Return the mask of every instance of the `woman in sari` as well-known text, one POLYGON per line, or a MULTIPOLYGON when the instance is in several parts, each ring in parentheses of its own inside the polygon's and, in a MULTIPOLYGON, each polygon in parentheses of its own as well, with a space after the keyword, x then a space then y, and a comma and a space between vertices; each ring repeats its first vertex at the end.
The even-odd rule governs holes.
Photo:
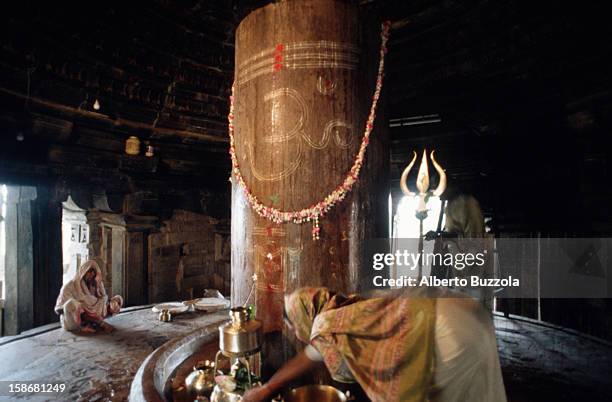
POLYGON ((364 299, 354 296, 346 297, 323 288, 303 288, 286 297, 285 305, 288 324, 299 340, 307 344, 306 348, 284 366, 265 384, 246 393, 243 402, 265 401, 272 397, 293 380, 322 364, 328 369, 333 379, 340 382, 358 382, 371 401, 424 402, 506 402, 492 320, 483 308, 472 299, 446 293, 436 294, 437 298, 426 297, 421 290, 364 299))
POLYGON ((100 266, 95 260, 88 260, 78 268, 74 278, 63 285, 56 303, 55 312, 60 315, 61 324, 64 329, 70 331, 78 331, 86 333, 94 333, 100 331, 111 332, 114 328, 103 320, 108 316, 118 313, 123 305, 123 300, 121 296, 115 296, 109 299, 104 288, 100 266))
MULTIPOLYGON (((492 252, 494 236, 486 234, 485 224, 482 210, 477 200, 472 196, 462 194, 450 200, 445 212, 446 219, 444 232, 451 236, 442 238, 444 251, 453 254, 474 254, 485 251, 492 252)), ((488 254, 485 264, 464 269, 453 268, 449 277, 454 278, 463 278, 469 281, 471 276, 477 276, 481 278, 494 278, 493 259, 492 254, 488 254)), ((488 311, 492 311, 493 303, 493 289, 489 287, 468 287, 456 287, 455 290, 462 292, 478 300, 488 311)))

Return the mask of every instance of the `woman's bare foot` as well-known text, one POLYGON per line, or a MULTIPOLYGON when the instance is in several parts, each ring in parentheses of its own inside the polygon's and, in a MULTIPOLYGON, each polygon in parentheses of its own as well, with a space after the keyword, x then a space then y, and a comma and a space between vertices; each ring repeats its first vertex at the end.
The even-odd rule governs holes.
POLYGON ((90 333, 95 333, 97 332, 96 329, 88 325, 84 325, 86 326, 81 327, 81 329, 80 329, 82 333, 87 333, 92 334, 90 333))

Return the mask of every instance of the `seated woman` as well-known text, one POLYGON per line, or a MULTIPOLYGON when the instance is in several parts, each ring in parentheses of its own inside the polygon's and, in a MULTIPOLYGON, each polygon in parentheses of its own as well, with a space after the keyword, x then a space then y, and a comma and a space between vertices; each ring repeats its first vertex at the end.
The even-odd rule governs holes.
POLYGON ((473 299, 439 291, 434 297, 425 297, 424 290, 412 290, 364 299, 354 296, 347 297, 331 292, 325 288, 303 288, 286 297, 285 304, 288 324, 299 340, 307 344, 306 348, 284 366, 264 385, 248 391, 243 398, 244 402, 264 401, 274 396, 291 381, 322 364, 326 366, 334 380, 341 382, 358 382, 372 402, 392 401, 411 402, 506 402, 492 320, 484 309, 473 299))
POLYGON ((82 264, 77 271, 74 278, 63 285, 57 300, 55 308, 56 313, 60 315, 60 319, 63 329, 71 331, 79 331, 89 333, 94 333, 99 331, 110 332, 114 329, 111 325, 104 322, 104 318, 119 312, 123 304, 122 296, 115 296, 108 300, 102 280, 101 270, 97 262, 92 259, 82 264))

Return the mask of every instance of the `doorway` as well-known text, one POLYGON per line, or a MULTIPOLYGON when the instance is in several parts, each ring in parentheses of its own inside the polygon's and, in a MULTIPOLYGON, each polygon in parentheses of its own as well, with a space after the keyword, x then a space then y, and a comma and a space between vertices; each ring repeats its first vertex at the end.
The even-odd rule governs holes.
POLYGON ((7 209, 7 186, 3 184, 0 184, 0 303, 4 304, 5 292, 5 282, 6 248, 6 227, 5 220, 7 209))

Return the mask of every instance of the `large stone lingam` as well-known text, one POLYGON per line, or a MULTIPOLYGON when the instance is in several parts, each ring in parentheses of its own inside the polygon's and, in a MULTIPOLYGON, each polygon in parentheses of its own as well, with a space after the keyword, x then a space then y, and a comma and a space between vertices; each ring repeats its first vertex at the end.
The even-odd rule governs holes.
MULTIPOLYGON (((297 211, 319 203, 345 180, 358 154, 371 105, 377 76, 380 44, 380 22, 362 19, 356 2, 320 0, 294 0, 270 4, 251 13, 241 22, 236 32, 236 46, 233 120, 236 158, 242 178, 250 192, 264 205, 283 211, 297 211)), ((387 235, 388 166, 389 162, 387 136, 383 117, 379 110, 358 180, 346 198, 319 220, 320 240, 313 240, 313 223, 276 223, 257 214, 250 205, 242 185, 233 176, 232 213, 232 305, 240 305, 245 301, 252 283, 252 275, 257 274, 256 303, 258 319, 262 319, 265 333, 284 331, 282 315, 283 295, 303 286, 326 286, 344 292, 360 291, 367 282, 372 268, 362 262, 362 247, 365 239, 387 235)), ((286 348, 275 348, 274 355, 286 360, 293 352, 286 348)))

